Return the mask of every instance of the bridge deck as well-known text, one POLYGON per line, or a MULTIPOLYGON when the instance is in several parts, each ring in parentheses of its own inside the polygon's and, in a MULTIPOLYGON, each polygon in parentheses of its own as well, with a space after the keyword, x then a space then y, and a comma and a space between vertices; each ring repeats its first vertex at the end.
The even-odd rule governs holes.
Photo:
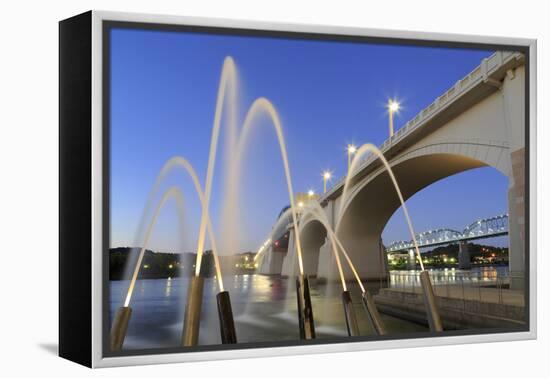
MULTIPOLYGON (((416 115, 381 145, 380 149, 388 160, 396 156, 416 139, 424 136, 434 131, 459 114, 465 109, 472 106, 498 89, 496 85, 506 74, 506 70, 522 65, 524 60, 523 54, 514 52, 497 51, 468 74, 416 115), (475 87, 477 90, 476 95, 472 94, 475 87)), ((371 155, 361 163, 354 175, 354 179, 361 179, 382 165, 375 156, 371 155)), ((345 176, 337 181, 328 191, 320 196, 319 201, 323 207, 328 200, 339 196, 343 188, 345 180, 345 176)))

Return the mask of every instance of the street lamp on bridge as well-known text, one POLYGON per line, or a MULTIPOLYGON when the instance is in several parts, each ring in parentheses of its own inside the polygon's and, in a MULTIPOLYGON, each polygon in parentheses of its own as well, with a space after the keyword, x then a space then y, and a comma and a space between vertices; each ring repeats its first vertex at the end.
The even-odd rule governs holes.
POLYGON ((323 193, 326 193, 327 187, 327 181, 331 179, 332 175, 330 171, 327 170, 323 172, 323 193))
POLYGON ((393 114, 399 110, 400 106, 400 104, 396 101, 392 99, 391 98, 388 102, 389 122, 389 134, 390 138, 394 135, 393 114))
POLYGON ((351 159, 352 155, 356 153, 357 149, 355 145, 351 144, 348 144, 347 148, 348 166, 348 176, 349 174, 349 173, 351 165, 351 159))

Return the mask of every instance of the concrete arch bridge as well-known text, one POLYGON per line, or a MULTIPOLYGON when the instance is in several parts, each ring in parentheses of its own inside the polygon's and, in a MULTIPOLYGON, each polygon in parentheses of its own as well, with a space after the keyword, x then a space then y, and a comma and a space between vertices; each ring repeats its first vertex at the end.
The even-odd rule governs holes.
MULTIPOLYGON (((405 200, 426 187, 444 178, 472 169, 485 166, 493 167, 508 178, 508 229, 510 241, 510 272, 524 272, 525 128, 525 78, 524 56, 519 53, 499 51, 483 61, 471 72, 419 113, 379 147, 393 169, 405 200)), ((340 207, 342 211, 338 236, 354 263, 362 279, 376 279, 386 276, 388 272, 385 249, 381 237, 383 229, 400 204, 390 178, 380 161, 373 156, 368 156, 354 173, 346 200, 342 198, 344 180, 339 181, 318 200, 330 224, 334 229, 340 207)), ((305 273, 319 277, 335 278, 335 265, 325 227, 313 217, 306 215, 299 220, 305 273)), ((272 240, 285 234, 288 240, 287 249, 268 247, 259 269, 260 273, 268 274, 295 275, 297 271, 294 231, 287 223, 272 240)), ((352 272, 345 268, 346 279, 352 279, 352 272)))

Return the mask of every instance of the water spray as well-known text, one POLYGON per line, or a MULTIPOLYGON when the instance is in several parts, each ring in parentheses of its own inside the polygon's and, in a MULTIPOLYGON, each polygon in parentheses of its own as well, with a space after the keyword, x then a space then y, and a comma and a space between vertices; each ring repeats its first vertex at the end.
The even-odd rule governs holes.
MULTIPOLYGON (((365 289, 359 276, 352 262, 340 241, 332 229, 325 214, 320 206, 318 202, 313 202, 313 206, 311 214, 314 218, 323 224, 326 230, 332 245, 333 254, 335 258, 342 286, 342 303, 345 316, 347 330, 349 336, 358 336, 360 335, 354 308, 350 292, 348 290, 341 263, 339 254, 339 250, 342 252, 360 287, 364 295, 365 289)), ((382 323, 378 315, 377 322, 382 323)))
MULTIPOLYGON (((187 346, 194 346, 198 341, 198 337, 200 325, 200 317, 202 305, 204 278, 200 276, 200 270, 202 259, 198 257, 202 255, 202 248, 200 255, 197 251, 197 257, 195 267, 195 274, 191 279, 187 297, 185 312, 182 341, 182 345, 187 346)), ((216 240, 210 218, 207 212, 205 216, 206 231, 211 242, 216 274, 216 279, 220 292, 224 292, 224 286, 218 254, 218 249, 216 240)), ((190 163, 182 157, 176 156, 169 160, 169 165, 182 167, 188 173, 191 178, 203 209, 204 211, 204 204, 206 200, 199 181, 198 176, 190 163)), ((224 302, 229 303, 231 309, 229 295, 227 292, 227 298, 224 302)), ((224 327, 220 322, 220 328, 224 327)))
MULTIPOLYGON (((129 308, 130 302, 145 251, 148 245, 152 230, 157 220, 159 211, 170 196, 174 196, 176 199, 180 208, 182 208, 183 196, 180 190, 176 187, 172 187, 165 193, 156 209, 153 219, 149 226, 143 246, 141 249, 132 277, 123 308, 129 308)), ((176 156, 169 160, 164 166, 155 184, 154 191, 158 190, 161 181, 174 167, 181 167, 188 173, 192 180, 201 204, 204 204, 205 200, 198 176, 190 163, 184 157, 176 156)), ((202 287, 201 279, 197 279, 195 284, 191 284, 187 304, 186 311, 199 311, 192 316, 189 312, 188 316, 189 322, 185 323, 194 326, 194 322, 190 319, 197 319, 200 323, 200 310, 201 306, 195 303, 191 306, 192 297, 202 299, 202 287)), ((217 245, 209 215, 206 213, 206 230, 211 241, 215 266, 217 282, 220 292, 224 292, 223 279, 219 262, 217 245)), ((113 339, 119 337, 124 327, 124 323, 116 322, 113 323, 112 335, 113 339)), ((193 340, 193 337, 189 337, 188 340, 193 340)), ((230 301, 228 296, 226 301, 230 301)), ((198 336, 198 327, 196 333, 198 336)), ((130 316, 128 314, 128 322, 130 316)), ((125 317, 120 319, 126 319, 125 317)))
POLYGON ((195 276, 200 276, 200 269, 206 236, 206 231, 208 219, 210 198, 212 189, 212 185, 216 159, 217 147, 221 125, 223 106, 225 102, 225 95, 226 89, 232 82, 235 86, 236 76, 236 68, 233 59, 228 56, 224 60, 218 89, 214 119, 210 144, 209 155, 204 193, 204 201, 202 201, 202 213, 197 246, 197 252, 195 276))
POLYGON ((296 231, 295 235, 296 239, 296 247, 298 259, 298 264, 300 275, 304 274, 299 228, 293 188, 288 159, 288 156, 281 122, 277 111, 273 104, 266 98, 260 97, 255 100, 249 108, 245 118, 239 139, 236 154, 236 161, 238 166, 243 155, 243 151, 247 141, 254 120, 259 114, 264 113, 269 117, 276 133, 284 168, 288 194, 290 203, 290 209, 292 216, 293 227, 296 231))
POLYGON ((425 270, 418 245, 411 218, 395 176, 391 167, 384 155, 376 146, 370 143, 366 143, 358 149, 353 159, 351 167, 344 184, 344 190, 342 196, 342 200, 338 214, 337 231, 343 215, 343 208, 351 178, 351 173, 355 171, 356 165, 358 164, 360 156, 367 152, 373 153, 383 164, 385 169, 388 173, 399 198, 415 248, 416 253, 421 269, 420 277, 429 325, 432 332, 439 332, 443 331, 442 323, 439 314, 431 281, 429 277, 429 273, 425 270))
POLYGON ((247 112, 238 142, 236 153, 236 166, 239 166, 248 137, 255 118, 258 114, 265 113, 270 119, 276 133, 284 168, 290 204, 290 209, 292 216, 292 221, 295 232, 296 244, 295 242, 298 260, 299 274, 296 281, 298 308, 298 314, 300 329, 300 334, 303 339, 308 339, 315 338, 315 334, 308 277, 304 273, 303 261, 297 212, 295 202, 291 176, 290 171, 286 146, 283 133, 282 125, 277 111, 271 102, 267 98, 260 97, 255 100, 247 112))
MULTIPOLYGON (((209 156, 204 193, 200 189, 200 184, 197 176, 190 166, 188 170, 191 174, 197 190, 201 199, 202 213, 197 244, 197 253, 195 267, 195 274, 191 280, 186 304, 182 342, 183 346, 192 346, 197 344, 200 325, 200 318, 204 280, 200 275, 206 232, 210 232, 209 237, 212 243, 217 279, 220 291, 217 297, 222 342, 236 343, 236 336, 229 293, 224 291, 220 265, 217 250, 214 246, 215 240, 212 230, 209 214, 209 206, 216 159, 217 147, 221 125, 222 113, 226 95, 226 89, 232 84, 234 90, 236 83, 236 68, 232 57, 226 57, 223 64, 217 96, 215 112, 210 145, 209 156)), ((234 113, 235 102, 231 108, 234 113)), ((234 95, 230 98, 235 101, 234 95)))
POLYGON ((161 210, 169 198, 174 197, 181 212, 183 212, 183 193, 175 186, 168 189, 163 195, 156 209, 152 219, 148 227, 144 241, 139 253, 138 257, 123 306, 118 308, 112 323, 110 335, 110 345, 111 351, 121 351, 124 342, 132 312, 130 302, 144 256, 146 250, 153 230, 161 210))

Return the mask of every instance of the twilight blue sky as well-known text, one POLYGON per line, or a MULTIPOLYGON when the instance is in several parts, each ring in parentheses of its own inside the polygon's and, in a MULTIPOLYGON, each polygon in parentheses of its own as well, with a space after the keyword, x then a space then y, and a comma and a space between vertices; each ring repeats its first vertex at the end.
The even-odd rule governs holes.
MULTIPOLYGON (((111 34, 111 247, 134 245, 135 234, 148 194, 159 171, 166 160, 175 155, 182 155, 193 164, 204 183, 218 82, 224 57, 230 55, 236 60, 240 83, 239 115, 242 119, 247 108, 257 96, 265 96, 274 103, 282 119, 295 191, 322 190, 321 170, 329 168, 339 178, 346 170, 346 144, 371 142, 380 145, 388 136, 385 104, 390 97, 397 97, 403 106, 395 121, 398 128, 475 67, 490 51, 430 48, 393 45, 298 40, 175 32, 114 29, 111 34)), ((463 228, 476 218, 500 214, 507 211, 507 179, 494 169, 482 168, 445 179, 422 191, 408 201, 417 232, 438 227, 463 228)), ((242 195, 246 200, 240 207, 241 213, 240 251, 256 249, 268 234, 280 209, 289 203, 280 155, 274 132, 265 121, 254 133, 247 153, 242 195)), ((166 186, 176 183, 182 187, 185 195, 184 233, 178 238, 178 218, 173 206, 167 206, 161 215, 150 246, 154 250, 174 251, 194 249, 200 212, 191 182, 184 175, 175 173, 168 178, 166 186)), ((409 239, 402 212, 397 211, 382 234, 386 243, 400 239, 409 239)), ((223 163, 218 158, 212 197, 211 212, 216 228, 221 206, 223 163)), ((506 244, 505 239, 494 242, 506 244)))

